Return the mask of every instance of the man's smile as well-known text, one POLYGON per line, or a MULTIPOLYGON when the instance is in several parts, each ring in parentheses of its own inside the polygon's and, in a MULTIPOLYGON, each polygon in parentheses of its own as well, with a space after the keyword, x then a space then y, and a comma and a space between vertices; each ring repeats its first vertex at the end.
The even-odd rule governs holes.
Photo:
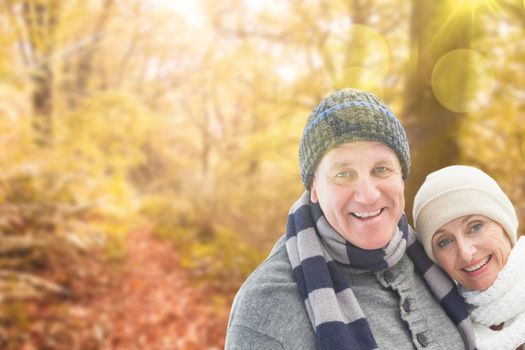
POLYGON ((372 219, 380 215, 382 212, 384 208, 382 208, 375 211, 363 212, 351 212, 351 215, 356 218, 364 220, 365 219, 372 219))

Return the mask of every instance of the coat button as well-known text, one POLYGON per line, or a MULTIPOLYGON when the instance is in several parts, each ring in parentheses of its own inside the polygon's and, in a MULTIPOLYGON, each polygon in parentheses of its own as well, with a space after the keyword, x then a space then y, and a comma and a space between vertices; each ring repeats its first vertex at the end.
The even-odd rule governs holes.
POLYGON ((395 278, 394 274, 390 271, 386 270, 383 276, 383 277, 385 281, 388 284, 392 284, 390 283, 394 282, 395 278))
POLYGON ((416 336, 417 340, 420 344, 422 347, 426 347, 429 343, 428 337, 423 333, 418 333, 416 336))
POLYGON ((409 298, 407 298, 403 301, 402 306, 403 310, 408 313, 408 312, 412 311, 412 304, 409 298))

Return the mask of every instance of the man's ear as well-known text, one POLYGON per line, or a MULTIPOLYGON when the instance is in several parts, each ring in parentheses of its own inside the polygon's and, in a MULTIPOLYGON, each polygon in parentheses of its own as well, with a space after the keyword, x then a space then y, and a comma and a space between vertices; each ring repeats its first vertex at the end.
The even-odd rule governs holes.
POLYGON ((318 199, 316 187, 315 177, 314 177, 311 188, 310 193, 310 201, 313 203, 318 203, 318 199))

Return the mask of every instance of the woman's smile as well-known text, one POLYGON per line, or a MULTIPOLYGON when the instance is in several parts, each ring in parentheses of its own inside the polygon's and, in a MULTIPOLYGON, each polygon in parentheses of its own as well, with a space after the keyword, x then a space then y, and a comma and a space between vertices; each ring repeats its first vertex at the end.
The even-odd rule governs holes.
POLYGON ((486 269, 487 265, 491 259, 491 255, 488 256, 482 259, 478 259, 477 261, 470 264, 462 268, 464 271, 472 275, 476 274, 477 275, 483 273, 486 269))

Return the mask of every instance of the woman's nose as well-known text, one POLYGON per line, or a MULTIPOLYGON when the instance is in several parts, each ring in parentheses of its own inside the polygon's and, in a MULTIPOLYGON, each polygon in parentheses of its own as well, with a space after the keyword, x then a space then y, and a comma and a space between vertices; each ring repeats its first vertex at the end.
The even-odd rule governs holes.
POLYGON ((459 249, 459 253, 463 261, 467 262, 471 261, 477 249, 476 249, 475 245, 471 242, 463 240, 458 243, 459 249))

